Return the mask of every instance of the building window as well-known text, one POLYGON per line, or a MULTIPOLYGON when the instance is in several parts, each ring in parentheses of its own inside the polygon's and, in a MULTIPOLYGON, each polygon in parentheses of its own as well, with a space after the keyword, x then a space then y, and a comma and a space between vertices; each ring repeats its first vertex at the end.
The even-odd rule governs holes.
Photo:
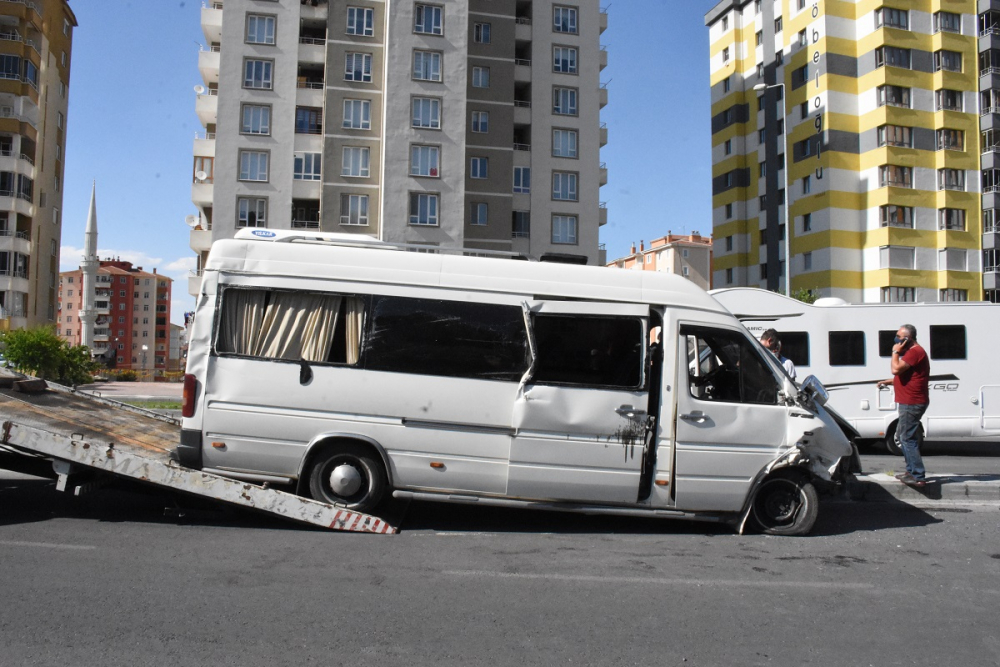
POLYGON ((915 249, 912 247, 896 246, 882 246, 880 249, 880 269, 914 269, 915 249))
POLYGON ((489 112, 483 111, 472 111, 472 132, 477 133, 487 133, 489 128, 489 112))
POLYGON ((553 31, 559 33, 578 34, 578 10, 573 7, 566 7, 556 6, 553 10, 553 31))
POLYGON ((728 28, 729 24, 728 16, 723 16, 721 20, 721 28, 723 32, 724 32, 728 31, 729 27, 728 28))
POLYGON ((783 51, 780 50, 775 53, 775 64, 778 65, 782 65, 783 63, 783 51))
POLYGON ((888 66, 910 69, 910 50, 908 49, 886 46, 875 48, 876 68, 888 66))
POLYGON ((244 104, 242 110, 241 133, 249 134, 270 135, 270 123, 271 107, 267 105, 244 104))
POLYGON ((367 53, 347 53, 345 56, 345 81, 364 82, 372 82, 372 55, 367 53))
POLYGON ((342 176, 351 177, 360 177, 367 178, 370 174, 370 166, 369 162, 370 154, 370 149, 366 147, 344 147, 342 154, 342 176))
POLYGON ((578 194, 577 187, 578 175, 574 172, 553 172, 552 187, 552 199, 560 201, 578 201, 578 194))
POLYGON ((472 67, 472 86, 475 88, 489 88, 490 84, 490 68, 486 67, 472 67))
POLYGON ((783 24, 782 17, 778 16, 774 21, 774 33, 782 32, 783 28, 783 24))
POLYGON ((934 92, 935 96, 936 110, 942 110, 963 111, 963 92, 956 90, 941 89, 934 92))
POLYGON ((938 190, 956 190, 965 191, 965 170, 945 168, 938 170, 938 190))
POLYGON ((491 23, 474 23, 474 29, 473 40, 475 43, 488 44, 491 42, 491 23))
POLYGON ((577 101, 577 96, 578 92, 576 88, 553 87, 554 96, 553 109, 553 113, 557 115, 567 115, 576 116, 578 112, 577 101))
POLYGON ((512 220, 512 238, 530 238, 530 211, 513 211, 512 220))
POLYGON ((939 301, 944 302, 961 302, 968 301, 968 291, 964 289, 958 289, 951 288, 947 289, 939 289, 939 301))
POLYGON ((882 125, 877 130, 878 145, 880 146, 913 147, 912 128, 903 126, 889 125, 882 125))
POLYGON ((913 228, 913 208, 904 206, 892 205, 882 205, 880 208, 880 226, 884 227, 888 226, 913 228))
POLYGON ((441 129, 440 115, 441 101, 436 98, 431 98, 415 97, 412 101, 412 126, 416 128, 441 129))
POLYGON ((553 46, 553 71, 558 73, 577 74, 577 59, 578 53, 576 48, 559 46, 553 46))
POLYGON ((416 4, 414 7, 414 32, 424 34, 439 35, 443 35, 443 8, 435 5, 416 4))
POLYGON ((259 151, 241 150, 239 155, 240 157, 240 173, 239 180, 244 181, 251 181, 264 182, 268 181, 268 162, 269 154, 265 151, 259 151))
POLYGON ((811 177, 812 176, 808 175, 802 178, 802 194, 806 195, 811 193, 811 177))
POLYGON ((439 165, 440 149, 438 146, 414 145, 411 148, 410 176, 439 177, 439 165))
POLYGON ((892 85, 882 85, 877 88, 877 94, 878 106, 893 106, 906 108, 910 108, 910 89, 903 87, 892 85))
POLYGON ((513 176, 513 193, 530 194, 530 177, 531 171, 530 167, 514 167, 513 176))
POLYGON ((322 134, 322 109, 318 108, 298 107, 296 109, 295 132, 303 134, 322 134))
POLYGON ((808 34, 806 29, 801 29, 798 34, 798 43, 800 47, 808 46, 808 34))
POLYGON ((803 225, 803 232, 807 232, 811 231, 811 213, 804 214, 802 219, 803 225))
POLYGON ((574 158, 578 158, 578 133, 576 130, 564 129, 553 129, 552 150, 553 157, 574 158))
POLYGON ((415 50, 413 54, 413 69, 412 78, 415 80, 438 82, 442 81, 441 63, 442 57, 441 52, 415 50))
POLYGON ((488 222, 488 207, 487 203, 479 202, 473 202, 471 206, 471 217, 470 224, 476 226, 486 226, 488 222))
POLYGON ((940 50, 933 53, 934 71, 945 70, 943 71, 962 72, 962 54, 958 52, 946 50, 940 50))
POLYGON ((766 129, 762 128, 758 130, 758 143, 763 144, 766 142, 766 129))
POLYGON ((724 143, 724 154, 729 156, 732 152, 732 141, 731 139, 727 139, 724 143))
POLYGON ((437 194, 425 193, 410 193, 410 209, 409 224, 414 225, 421 225, 436 226, 438 223, 438 205, 439 197, 437 194))
POLYGON ((372 8, 352 7, 347 7, 347 19, 346 34, 350 35, 367 36, 373 36, 374 32, 373 21, 374 10, 372 8))
POLYGON ((578 221, 577 216, 569 215, 552 215, 552 235, 551 242, 554 244, 568 244, 573 245, 577 244, 577 225, 578 221))
POLYGON ((728 202, 725 206, 725 215, 726 219, 728 219, 732 218, 733 214, 733 204, 728 202))
POLYGON ((938 150, 949 150, 964 151, 964 131, 953 129, 938 129, 936 132, 936 145, 938 150))
POLYGON ((269 60, 251 59, 248 58, 244 60, 244 80, 243 87, 251 89, 271 90, 273 87, 272 75, 273 67, 273 61, 269 60))
POLYGON ((966 211, 963 209, 947 208, 938 209, 938 228, 941 230, 952 230, 965 231, 966 227, 966 211))
POLYGON ((729 252, 733 251, 734 246, 733 237, 732 235, 725 237, 725 251, 729 252))
POLYGON ((803 254, 803 271, 812 271, 812 252, 807 252, 803 254))
POLYGON ((369 195, 347 194, 341 194, 341 210, 340 225, 368 226, 368 213, 369 195))
POLYGON ((943 11, 934 12, 933 19, 933 26, 934 32, 944 32, 961 33, 961 14, 943 11))
POLYGON ((756 76, 759 78, 763 77, 764 73, 764 67, 763 63, 758 63, 756 67, 756 76))
POLYGON ((727 76, 723 81, 723 92, 725 93, 729 93, 731 89, 731 78, 727 76))
MULTIPOLYGON (((766 177, 766 161, 759 162, 758 171, 759 178, 763 178, 766 177)), ((727 183, 727 185, 731 185, 731 183, 727 183)))
POLYGON ((912 188, 912 168, 893 165, 883 165, 879 167, 879 186, 884 188, 885 186, 912 188))
POLYGON ((731 268, 727 268, 725 271, 725 280, 726 284, 732 284, 734 279, 734 270, 731 268))
POLYGON ((246 43, 271 45, 275 45, 275 16, 248 14, 246 25, 246 43))
POLYGON ((761 46, 763 43, 763 34, 762 30, 758 30, 755 34, 755 46, 761 46))
POLYGON ((911 287, 881 287, 881 303, 907 302, 915 302, 915 288, 911 287))
POLYGON ((294 180, 321 181, 321 153, 294 153, 294 180))
POLYGON ((470 178, 475 179, 488 179, 488 158, 484 157, 472 157, 470 163, 470 178))
POLYGON ((875 18, 875 28, 890 27, 904 30, 908 30, 908 14, 906 10, 887 8, 880 8, 875 10, 874 16, 875 18))
POLYGON ((344 100, 343 120, 342 127, 346 129, 370 130, 371 126, 371 102, 368 100, 344 100))
POLYGON ((236 228, 249 227, 266 227, 267 209, 267 199, 256 197, 239 197, 237 200, 237 219, 236 228))

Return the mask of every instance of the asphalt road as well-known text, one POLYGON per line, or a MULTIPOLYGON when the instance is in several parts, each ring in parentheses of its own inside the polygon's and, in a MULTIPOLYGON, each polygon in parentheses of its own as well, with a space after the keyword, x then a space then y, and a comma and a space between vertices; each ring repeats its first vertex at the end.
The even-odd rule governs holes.
POLYGON ((998 664, 1000 656, 995 614, 1000 601, 1000 511, 995 505, 922 510, 899 504, 825 502, 814 535, 802 538, 736 536, 722 526, 424 504, 410 505, 400 536, 370 536, 303 529, 251 514, 197 508, 181 518, 163 516, 164 497, 145 491, 110 488, 79 499, 57 494, 49 482, 5 474, 0 480, 0 561, 4 604, 0 605, 0 665, 519 665, 888 665, 998 664))

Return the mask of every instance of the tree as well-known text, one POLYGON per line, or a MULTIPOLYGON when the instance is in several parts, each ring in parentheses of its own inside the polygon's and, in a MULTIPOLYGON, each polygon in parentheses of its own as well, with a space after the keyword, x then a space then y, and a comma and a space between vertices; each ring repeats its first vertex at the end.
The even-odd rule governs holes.
POLYGON ((814 303, 818 297, 812 289, 799 289, 793 291, 791 295, 792 298, 808 304, 814 303))
POLYGON ((56 335, 54 328, 43 326, 36 328, 10 331, 0 334, 0 341, 5 347, 4 353, 9 363, 17 369, 40 378, 68 385, 89 383, 92 379, 91 373, 96 367, 87 346, 71 346, 56 335))

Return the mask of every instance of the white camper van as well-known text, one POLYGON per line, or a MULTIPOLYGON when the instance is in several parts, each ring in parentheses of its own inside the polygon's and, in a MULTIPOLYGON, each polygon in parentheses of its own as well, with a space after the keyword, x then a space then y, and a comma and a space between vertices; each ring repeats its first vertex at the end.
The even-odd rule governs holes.
POLYGON ((205 266, 190 343, 179 459, 186 465, 248 481, 297 484, 297 492, 362 511, 372 510, 388 493, 403 498, 646 516, 731 520, 741 531, 750 516, 768 533, 801 534, 810 529, 817 515, 816 479, 828 483, 842 472, 853 449, 824 407, 825 391, 814 379, 797 388, 737 320, 708 295, 682 278, 656 273, 423 252, 342 235, 252 229, 214 244, 205 266))
POLYGON ((731 312, 757 337, 767 328, 776 329, 782 342, 782 354, 792 360, 797 368, 820 379, 829 393, 831 406, 856 428, 862 438, 882 440, 891 453, 902 453, 894 437, 897 417, 892 385, 879 389, 877 381, 891 377, 889 361, 895 334, 902 324, 913 324, 917 330, 917 342, 928 351, 931 367, 929 407, 922 420, 923 438, 937 440, 1000 438, 1000 382, 992 356, 994 332, 1000 327, 1000 306, 986 302, 849 304, 838 298, 823 298, 810 305, 773 292, 755 288, 716 289, 710 294, 731 312))

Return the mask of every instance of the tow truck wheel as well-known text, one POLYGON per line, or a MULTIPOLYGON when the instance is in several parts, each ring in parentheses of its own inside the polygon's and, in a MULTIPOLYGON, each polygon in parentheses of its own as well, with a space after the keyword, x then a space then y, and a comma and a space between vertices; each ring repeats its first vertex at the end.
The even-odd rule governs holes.
POLYGON ((381 500, 386 487, 386 477, 381 461, 369 450, 358 445, 343 444, 328 448, 318 454, 311 468, 309 476, 309 487, 312 498, 319 501, 339 505, 361 512, 371 511, 381 500))
POLYGON ((817 493, 811 482, 800 476, 778 474, 769 478, 762 483, 754 498, 752 508, 754 517, 763 532, 772 535, 804 535, 810 532, 818 516, 819 502, 817 493))

